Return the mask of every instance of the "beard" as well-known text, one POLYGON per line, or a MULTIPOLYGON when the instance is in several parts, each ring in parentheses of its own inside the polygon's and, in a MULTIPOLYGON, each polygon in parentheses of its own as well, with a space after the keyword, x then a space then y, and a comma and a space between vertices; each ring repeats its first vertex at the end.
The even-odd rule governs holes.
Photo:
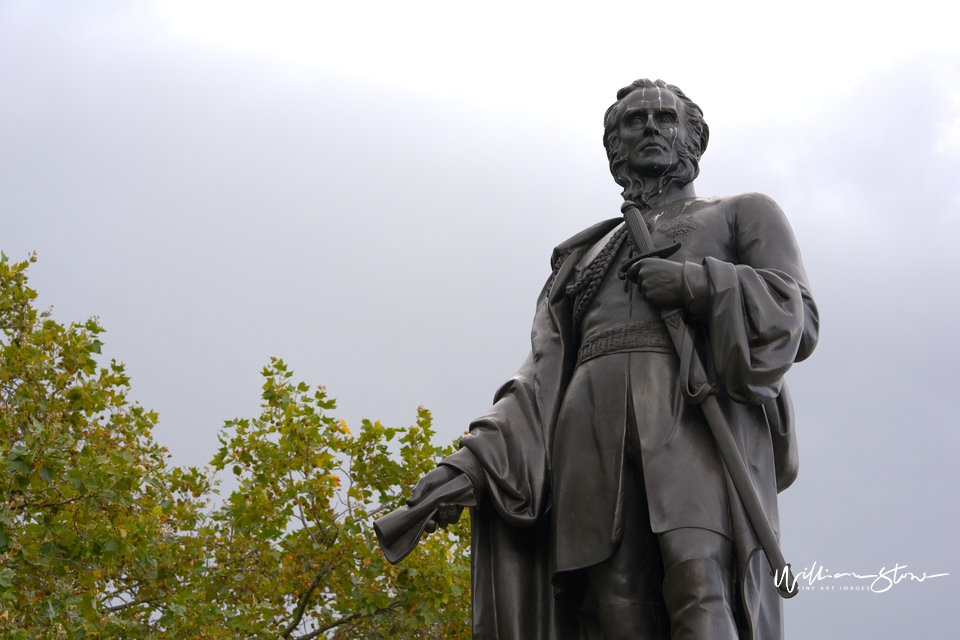
POLYGON ((671 183, 678 182, 675 177, 666 175, 658 176, 644 176, 638 175, 631 170, 634 174, 627 184, 623 185, 623 199, 633 201, 641 211, 654 208, 658 204, 659 198, 671 183))
POLYGON ((627 167, 622 176, 615 176, 617 183, 623 187, 622 195, 624 199, 633 201, 641 211, 650 209, 659 204, 661 198, 671 184, 675 184, 679 187, 684 187, 689 181, 684 181, 672 171, 658 176, 645 176, 638 174, 632 169, 627 167))
POLYGON ((691 153, 688 145, 678 141, 679 162, 661 175, 641 175, 628 162, 626 155, 622 154, 619 140, 614 135, 612 141, 614 148, 613 152, 608 151, 611 173, 617 183, 623 188, 622 195, 625 200, 631 200, 642 210, 651 208, 659 204, 663 194, 667 192, 669 186, 673 185, 682 188, 694 181, 699 173, 698 158, 691 153))

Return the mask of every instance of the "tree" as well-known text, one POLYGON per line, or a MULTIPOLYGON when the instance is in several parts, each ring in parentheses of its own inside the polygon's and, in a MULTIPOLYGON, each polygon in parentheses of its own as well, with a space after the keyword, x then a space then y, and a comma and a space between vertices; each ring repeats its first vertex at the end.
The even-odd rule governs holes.
POLYGON ((227 421, 211 464, 214 471, 231 470, 240 486, 221 500, 215 477, 205 469, 169 467, 167 450, 152 439, 158 415, 128 401, 129 379, 120 363, 98 364, 103 330, 95 320, 63 326, 33 307, 37 294, 27 286, 27 262, 11 263, 0 255, 0 460, 4 466, 0 512, 0 634, 13 638, 450 638, 467 637, 469 615, 467 521, 428 537, 400 568, 389 565, 380 553, 370 523, 376 514, 398 507, 415 482, 453 448, 434 446, 430 413, 421 407, 414 427, 390 428, 365 420, 354 437, 345 423, 329 415, 336 403, 323 390, 293 380, 293 373, 277 358, 265 366, 261 416, 227 421))

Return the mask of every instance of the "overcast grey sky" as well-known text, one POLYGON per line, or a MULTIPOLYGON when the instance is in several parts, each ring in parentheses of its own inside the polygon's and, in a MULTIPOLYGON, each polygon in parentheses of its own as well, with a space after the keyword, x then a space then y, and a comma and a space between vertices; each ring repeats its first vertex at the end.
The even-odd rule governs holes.
POLYGON ((136 399, 162 414, 156 438, 171 448, 178 464, 204 464, 213 454, 222 420, 257 414, 261 369, 271 355, 282 356, 304 381, 326 385, 349 424, 365 416, 398 426, 410 424, 420 403, 433 410, 442 440, 451 440, 487 408, 496 388, 525 358, 535 298, 548 274, 551 247, 593 222, 618 215, 620 190, 609 176, 601 142, 601 117, 620 87, 639 77, 661 78, 678 85, 703 108, 712 133, 697 187, 700 196, 761 191, 779 201, 794 226, 821 312, 823 337, 815 354, 788 374, 798 415, 802 474, 780 500, 785 555, 797 569, 823 564, 832 572, 876 573, 897 563, 910 571, 951 574, 922 583, 902 582, 884 593, 838 591, 857 580, 829 580, 835 591, 806 591, 785 605, 789 638, 947 638, 960 629, 960 558, 957 539, 960 433, 956 404, 960 347, 960 52, 947 2, 916 2, 893 11, 876 3, 816 2, 776 9, 769 3, 591 3, 591 9, 560 3, 255 3, 193 2, 0 2, 0 248, 14 260, 38 251, 31 282, 61 322, 97 315, 107 329, 105 354, 127 363, 136 399))

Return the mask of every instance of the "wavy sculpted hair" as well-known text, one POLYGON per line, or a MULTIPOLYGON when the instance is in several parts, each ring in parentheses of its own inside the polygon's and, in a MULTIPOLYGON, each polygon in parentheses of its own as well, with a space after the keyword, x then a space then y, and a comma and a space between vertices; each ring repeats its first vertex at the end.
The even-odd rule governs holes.
POLYGON ((640 79, 618 91, 617 100, 606 112, 604 119, 604 143, 612 175, 617 183, 622 186, 624 199, 633 200, 641 209, 653 207, 653 200, 670 182, 676 182, 681 188, 693 181, 699 175, 699 160, 706 149, 709 137, 709 129, 703 118, 702 110, 677 87, 659 80, 640 79), (686 136, 676 141, 679 160, 678 165, 660 176, 641 176, 630 165, 620 137, 619 107, 623 99, 635 90, 648 88, 666 89, 673 93, 683 106, 681 116, 684 120, 686 136))

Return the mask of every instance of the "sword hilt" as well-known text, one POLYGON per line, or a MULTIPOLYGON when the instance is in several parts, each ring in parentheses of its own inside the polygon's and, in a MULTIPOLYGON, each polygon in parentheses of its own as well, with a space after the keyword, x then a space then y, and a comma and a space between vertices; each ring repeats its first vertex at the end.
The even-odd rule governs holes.
POLYGON ((624 262, 618 273, 620 279, 628 278, 632 281, 636 282, 636 275, 639 270, 639 261, 651 257, 667 258, 681 248, 681 243, 677 241, 659 248, 655 247, 648 227, 635 203, 629 200, 625 200, 621 208, 631 240, 640 254, 624 262))

